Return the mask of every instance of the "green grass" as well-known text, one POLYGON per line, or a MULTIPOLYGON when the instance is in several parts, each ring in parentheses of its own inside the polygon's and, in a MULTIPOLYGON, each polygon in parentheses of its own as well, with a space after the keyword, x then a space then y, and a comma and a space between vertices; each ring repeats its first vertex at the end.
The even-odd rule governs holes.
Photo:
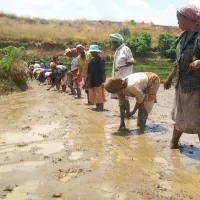
MULTIPOLYGON (((133 71, 136 72, 144 71, 145 72, 152 72, 157 73, 161 80, 162 80, 166 79, 170 72, 173 66, 173 62, 167 61, 159 61, 151 60, 153 61, 143 62, 139 62, 134 64, 134 66, 133 71)), ((112 64, 111 62, 107 62, 106 65, 106 74, 109 78, 111 76, 112 70, 112 64)))

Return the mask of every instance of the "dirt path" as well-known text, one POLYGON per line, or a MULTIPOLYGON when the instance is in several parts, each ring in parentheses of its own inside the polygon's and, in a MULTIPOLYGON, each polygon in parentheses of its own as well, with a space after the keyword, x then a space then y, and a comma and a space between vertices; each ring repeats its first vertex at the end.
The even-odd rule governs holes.
MULTIPOLYGON (((158 103, 154 108, 149 119, 146 133, 142 135, 137 135, 136 124, 136 119, 127 120, 126 124, 130 131, 124 134, 116 132, 119 122, 117 101, 109 100, 105 105, 106 112, 101 113, 95 112, 92 106, 84 105, 86 98, 79 100, 70 95, 55 91, 46 91, 47 86, 38 86, 34 81, 31 85, 33 89, 23 93, 18 93, 7 96, 0 97, 0 180, 0 199, 11 200, 50 200, 53 194, 58 200, 97 200, 101 199, 122 200, 175 199, 200 199, 200 146, 196 135, 184 135, 180 142, 184 144, 182 150, 169 150, 169 143, 172 131, 172 123, 170 116, 173 99, 173 90, 165 91, 160 88, 158 99, 158 103)), ((132 99, 132 108, 134 102, 132 99)))

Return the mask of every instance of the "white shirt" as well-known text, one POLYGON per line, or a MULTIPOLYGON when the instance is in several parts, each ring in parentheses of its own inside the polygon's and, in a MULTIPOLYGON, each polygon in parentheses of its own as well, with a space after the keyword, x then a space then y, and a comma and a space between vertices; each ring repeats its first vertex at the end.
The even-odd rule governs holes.
POLYGON ((34 64, 34 69, 39 68, 41 68, 41 66, 37 63, 34 64))
POLYGON ((114 58, 112 73, 112 76, 118 76, 122 78, 123 78, 133 73, 133 65, 127 66, 128 67, 123 67, 117 72, 115 72, 115 70, 118 66, 119 67, 123 66, 127 64, 127 62, 133 62, 134 60, 132 53, 129 47, 128 47, 124 44, 123 44, 119 47, 118 47, 115 53, 114 58))
POLYGON ((147 87, 148 83, 148 77, 145 73, 139 72, 130 75, 124 78, 123 79, 123 80, 128 79, 128 83, 127 87, 123 90, 123 93, 127 96, 131 96, 136 98, 136 102, 138 103, 142 103, 145 97, 145 96, 144 92, 147 87))
POLYGON ((78 59, 77 58, 73 58, 71 64, 71 70, 73 70, 77 69, 78 65, 77 67, 78 61, 78 59))
POLYGON ((66 66, 62 65, 57 65, 56 68, 57 73, 61 73, 66 72, 64 71, 68 68, 66 66))

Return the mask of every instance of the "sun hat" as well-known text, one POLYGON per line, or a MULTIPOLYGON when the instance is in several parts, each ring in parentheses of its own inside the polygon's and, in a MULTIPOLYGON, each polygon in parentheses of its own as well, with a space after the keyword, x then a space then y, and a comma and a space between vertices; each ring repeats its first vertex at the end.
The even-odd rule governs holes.
POLYGON ((98 46, 99 45, 94 44, 96 45, 90 45, 88 52, 101 52, 101 51, 98 46))

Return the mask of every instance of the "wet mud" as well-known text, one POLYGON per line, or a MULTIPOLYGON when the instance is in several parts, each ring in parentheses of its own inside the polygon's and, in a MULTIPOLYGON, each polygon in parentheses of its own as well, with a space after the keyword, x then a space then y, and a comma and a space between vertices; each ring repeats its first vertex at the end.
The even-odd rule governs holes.
MULTIPOLYGON (((55 199, 64 200, 68 199, 73 200, 97 200, 101 199, 122 200, 161 200, 200 199, 200 146, 197 135, 183 135, 180 142, 181 150, 170 150, 169 147, 173 126, 171 119, 171 111, 174 94, 174 90, 164 91, 161 87, 158 94, 158 101, 149 117, 144 134, 140 134, 136 127, 137 116, 126 120, 126 125, 129 130, 124 132, 118 132, 119 120, 118 101, 109 99, 108 93, 104 112, 95 112, 92 106, 85 105, 86 98, 84 93, 82 99, 77 99, 67 93, 55 91, 46 91, 47 86, 38 86, 36 82, 31 82, 32 89, 22 93, 14 93, 10 95, 0 97, 0 194, 0 199, 11 200, 47 200, 55 199)), ((134 104, 134 99, 130 99, 132 108, 134 104)))

